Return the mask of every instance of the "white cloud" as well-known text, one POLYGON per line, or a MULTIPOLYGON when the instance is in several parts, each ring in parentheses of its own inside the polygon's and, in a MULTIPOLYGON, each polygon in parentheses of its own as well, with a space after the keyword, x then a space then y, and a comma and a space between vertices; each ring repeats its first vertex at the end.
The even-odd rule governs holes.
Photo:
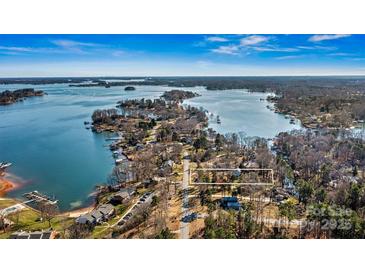
POLYGON ((296 48, 283 48, 273 47, 267 46, 269 47, 252 47, 252 49, 261 52, 295 52, 300 51, 296 48))
POLYGON ((52 43, 58 46, 66 48, 75 47, 85 46, 88 47, 94 47, 99 45, 94 43, 81 42, 70 40, 53 40, 52 43))
POLYGON ((212 37, 207 37, 206 40, 212 42, 226 42, 229 40, 227 39, 222 37, 214 36, 210 36, 212 37))
POLYGON ((13 55, 40 54, 63 54, 67 53, 84 54, 89 54, 93 53, 109 55, 116 57, 125 56, 129 52, 116 48, 111 48, 104 44, 91 43, 87 42, 82 42, 71 40, 51 40, 50 42, 57 46, 47 47, 26 47, 4 46, 0 45, 0 54, 13 55))
POLYGON ((28 47, 24 47, 4 46, 0 46, 0 51, 2 54, 13 55, 22 55, 42 53, 56 53, 60 51, 54 48, 40 48, 28 47))
POLYGON ((277 48, 271 47, 273 46, 261 47, 254 47, 254 46, 265 42, 269 40, 269 37, 262 36, 258 35, 252 35, 244 38, 240 39, 240 43, 236 45, 222 46, 219 47, 211 50, 213 52, 222 54, 235 55, 239 55, 240 50, 245 48, 246 47, 253 50, 262 51, 288 51, 288 49, 283 49, 281 50, 277 48))
POLYGON ((35 49, 24 47, 14 47, 0 46, 0 50, 3 50, 15 52, 33 52, 34 50, 35 49))
POLYGON ((352 56, 355 54, 343 52, 336 52, 338 53, 333 53, 327 54, 330 56, 352 56))
POLYGON ((323 46, 315 45, 313 46, 297 46, 298 49, 311 50, 325 50, 332 51, 330 50, 335 50, 338 48, 331 46, 323 46))
POLYGON ((221 46, 215 49, 212 49, 211 51, 216 53, 232 55, 238 55, 239 47, 234 45, 230 45, 232 46, 221 46))
POLYGON ((52 43, 58 46, 64 50, 69 51, 75 53, 77 53, 84 54, 88 52, 83 49, 85 48, 92 48, 100 46, 99 44, 84 42, 80 42, 72 40, 53 40, 52 43))
POLYGON ((308 41, 313 42, 319 42, 327 40, 333 40, 348 37, 351 35, 343 34, 325 34, 323 35, 314 35, 309 38, 308 41))
POLYGON ((302 57, 302 55, 286 55, 288 56, 283 56, 277 57, 274 59, 281 60, 285 60, 294 59, 302 57))
POLYGON ((268 41, 269 39, 268 37, 256 35, 252 35, 241 39, 240 41, 240 45, 245 46, 251 46, 255 45, 268 41))

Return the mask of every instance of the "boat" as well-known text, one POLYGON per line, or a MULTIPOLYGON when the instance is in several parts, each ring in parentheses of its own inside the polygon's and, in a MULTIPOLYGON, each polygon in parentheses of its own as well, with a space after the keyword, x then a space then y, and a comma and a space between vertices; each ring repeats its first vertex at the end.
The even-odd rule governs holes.
POLYGON ((219 116, 217 116, 217 124, 221 124, 221 121, 219 116))
POLYGON ((3 170, 4 170, 12 165, 12 163, 8 162, 1 162, 0 165, 0 169, 3 170))
POLYGON ((115 158, 119 158, 119 156, 123 155, 123 150, 121 149, 117 149, 119 150, 115 150, 113 151, 113 155, 115 158))

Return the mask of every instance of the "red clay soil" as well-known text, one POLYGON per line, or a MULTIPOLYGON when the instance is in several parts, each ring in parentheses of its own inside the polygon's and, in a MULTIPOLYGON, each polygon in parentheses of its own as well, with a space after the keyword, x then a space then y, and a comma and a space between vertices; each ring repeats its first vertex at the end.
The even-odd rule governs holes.
POLYGON ((4 178, 5 177, 0 177, 0 197, 4 197, 7 192, 8 192, 16 187, 16 184, 4 178))

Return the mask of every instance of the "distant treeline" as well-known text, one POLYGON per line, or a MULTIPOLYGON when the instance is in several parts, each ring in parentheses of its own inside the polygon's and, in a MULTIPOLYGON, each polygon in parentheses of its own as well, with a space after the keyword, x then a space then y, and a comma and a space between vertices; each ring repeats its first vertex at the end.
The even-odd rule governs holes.
POLYGON ((83 87, 94 86, 110 86, 143 85, 163 85, 183 87, 206 86, 208 90, 237 89, 248 89, 257 91, 276 90, 281 90, 289 88, 305 87, 309 88, 314 87, 330 88, 343 87, 364 87, 365 81, 365 77, 324 77, 320 76, 316 77, 312 76, 292 77, 288 76, 266 77, 230 77, 225 77, 63 77, 31 78, 0 78, 0 84, 49 84, 68 83, 72 85, 83 87), (129 80, 121 83, 120 80, 129 80))

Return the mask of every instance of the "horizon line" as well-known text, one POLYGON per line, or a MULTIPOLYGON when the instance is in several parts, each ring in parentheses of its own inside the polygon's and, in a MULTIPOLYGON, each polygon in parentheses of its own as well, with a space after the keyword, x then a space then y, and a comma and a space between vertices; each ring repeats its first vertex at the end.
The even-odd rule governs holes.
POLYGON ((223 78, 234 77, 238 78, 239 77, 365 77, 365 74, 314 74, 316 75, 307 74, 303 75, 299 74, 297 75, 177 75, 153 76, 149 75, 129 76, 100 76, 0 76, 0 79, 16 79, 39 78, 160 78, 183 77, 192 77, 190 78, 205 77, 210 78, 219 77, 223 78))

